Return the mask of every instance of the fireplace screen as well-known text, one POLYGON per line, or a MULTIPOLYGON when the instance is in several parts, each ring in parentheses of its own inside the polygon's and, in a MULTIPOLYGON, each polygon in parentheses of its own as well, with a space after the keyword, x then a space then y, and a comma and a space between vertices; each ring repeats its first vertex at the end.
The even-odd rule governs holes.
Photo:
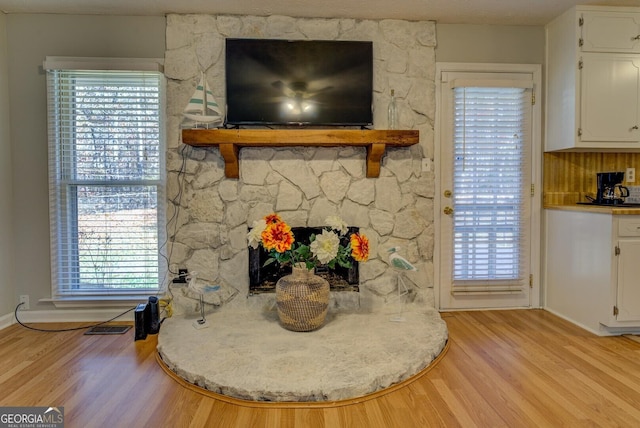
MULTIPOLYGON (((249 247, 249 275, 250 279, 249 290, 250 294, 255 294, 269 292, 275 292, 275 285, 278 279, 283 276, 291 273, 291 266, 286 266, 282 267, 275 263, 264 266, 268 258, 268 254, 261 246, 256 249, 249 247)), ((358 262, 352 259, 352 267, 348 269, 338 266, 332 270, 322 266, 316 268, 316 274, 324 278, 329 282, 331 291, 359 291, 359 285, 358 262)), ((312 234, 319 234, 323 231, 321 227, 293 227, 292 230, 296 240, 300 242, 309 243, 309 239, 312 234)), ((349 227, 349 234, 360 231, 358 227, 349 227)), ((343 245, 348 245, 348 237, 343 237, 343 245)))

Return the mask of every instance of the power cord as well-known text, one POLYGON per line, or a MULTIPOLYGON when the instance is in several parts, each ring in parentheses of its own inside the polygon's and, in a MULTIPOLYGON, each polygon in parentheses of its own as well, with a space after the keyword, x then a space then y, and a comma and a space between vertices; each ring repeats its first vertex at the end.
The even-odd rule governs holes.
POLYGON ((110 322, 122 316, 135 309, 135 306, 110 319, 106 321, 90 325, 83 326, 79 327, 64 329, 42 329, 30 326, 23 323, 18 317, 18 310, 20 306, 24 304, 24 302, 20 302, 16 307, 14 311, 15 319, 21 326, 30 330, 42 332, 64 332, 81 330, 91 328, 105 324, 110 322))
MULTIPOLYGON (((173 250, 173 244, 170 249, 168 256, 162 252, 162 248, 165 248, 169 240, 173 243, 175 242, 175 237, 178 227, 177 219, 180 211, 184 189, 186 170, 187 159, 188 155, 187 150, 191 153, 193 152, 193 147, 183 144, 179 150, 182 162, 176 178, 177 184, 177 193, 174 197, 170 199, 173 209, 173 213, 166 223, 166 236, 165 240, 160 247, 160 256, 165 260, 167 267, 162 283, 164 284, 167 277, 167 272, 176 275, 180 273, 172 271, 170 261, 173 250), (174 219, 173 233, 170 233, 169 226, 174 219)), ((169 296, 162 309, 162 313, 165 313, 169 318, 173 312, 171 302, 174 297, 171 288, 171 282, 169 281, 166 290, 169 296)), ((159 289, 156 295, 157 298, 160 292, 159 289)))
MULTIPOLYGON (((160 249, 165 248, 171 236, 172 243, 174 242, 177 229, 177 218, 179 214, 184 190, 184 184, 186 172, 187 155, 186 151, 191 146, 183 145, 179 151, 182 159, 181 167, 176 177, 177 183, 177 195, 169 200, 171 201, 173 208, 173 212, 170 218, 166 222, 166 235, 165 240, 160 247, 160 249), (173 234, 170 234, 169 225, 175 219, 173 234)), ((166 261, 167 267, 167 272, 178 276, 178 272, 172 272, 170 264, 170 260, 173 249, 172 245, 168 256, 164 255, 160 250, 160 256, 166 261)))
MULTIPOLYGON (((178 194, 170 200, 173 204, 174 209, 171 217, 166 223, 167 236, 159 249, 161 249, 165 247, 169 239, 169 233, 168 226, 172 221, 176 219, 179 213, 183 194, 184 182, 184 177, 186 173, 186 168, 187 156, 186 149, 190 146, 184 145, 179 152, 182 158, 182 163, 176 178, 178 182, 178 194)), ((32 327, 23 323, 18 317, 18 308, 25 303, 21 302, 16 307, 14 311, 14 315, 17 322, 23 327, 34 331, 47 332, 64 332, 80 330, 91 328, 105 324, 118 318, 135 309, 135 306, 118 315, 106 321, 95 324, 66 329, 43 329, 32 327)), ((170 266, 170 259, 173 248, 172 246, 168 258, 160 250, 160 256, 167 262, 167 269, 163 283, 166 279, 166 273, 177 274, 176 272, 172 272, 170 266)), ((164 306, 163 311, 170 317, 172 311, 166 309, 168 305, 164 306)), ((173 294, 169 283, 167 290, 173 300, 173 294)), ((174 239, 177 228, 177 222, 174 225, 173 235, 174 239)), ((167 318, 165 317, 159 322, 162 323, 167 318)), ((157 298, 160 291, 156 295, 157 298)))

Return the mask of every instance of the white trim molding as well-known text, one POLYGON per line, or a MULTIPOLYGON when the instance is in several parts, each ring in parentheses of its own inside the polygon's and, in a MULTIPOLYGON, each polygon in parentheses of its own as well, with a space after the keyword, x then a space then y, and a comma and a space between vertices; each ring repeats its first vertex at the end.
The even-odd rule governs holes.
POLYGON ((0 330, 1 330, 10 326, 15 323, 14 313, 9 313, 2 316, 0 316, 0 330))
MULTIPOLYGON (((91 309, 55 310, 33 311, 18 311, 18 319, 23 323, 42 323, 65 322, 86 322, 90 323, 103 322, 107 321, 121 314, 123 314, 114 321, 134 321, 134 311, 132 310, 124 314, 123 309, 91 309)), ((12 324, 17 322, 11 313, 12 324)))

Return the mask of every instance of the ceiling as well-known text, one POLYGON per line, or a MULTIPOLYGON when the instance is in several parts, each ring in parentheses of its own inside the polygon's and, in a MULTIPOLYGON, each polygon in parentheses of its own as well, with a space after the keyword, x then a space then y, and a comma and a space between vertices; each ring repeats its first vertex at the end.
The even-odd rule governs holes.
POLYGON ((296 17, 375 19, 391 18, 409 20, 433 20, 444 23, 510 25, 543 25, 575 4, 631 6, 640 6, 640 0, 56 0, 0 0, 0 9, 6 13, 92 14, 99 15, 163 15, 171 13, 186 14, 190 13, 207 14, 235 14, 264 16, 281 15, 296 17))

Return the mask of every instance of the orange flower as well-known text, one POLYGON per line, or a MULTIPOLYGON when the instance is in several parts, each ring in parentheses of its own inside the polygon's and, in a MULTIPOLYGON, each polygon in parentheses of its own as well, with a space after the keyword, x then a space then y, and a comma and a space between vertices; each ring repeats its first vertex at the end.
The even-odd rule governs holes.
POLYGON ((281 218, 278 214, 272 213, 273 214, 266 215, 264 218, 264 219, 267 224, 278 223, 282 223, 282 219, 281 218))
POLYGON ((355 260, 359 262, 367 262, 369 255, 369 242, 367 237, 357 233, 352 234, 350 239, 352 251, 352 255, 355 260))
POLYGON ((275 249, 278 253, 282 253, 288 250, 290 250, 294 241, 294 237, 290 227, 285 223, 281 221, 279 222, 271 222, 267 221, 267 226, 261 235, 263 247, 268 251, 275 249))

